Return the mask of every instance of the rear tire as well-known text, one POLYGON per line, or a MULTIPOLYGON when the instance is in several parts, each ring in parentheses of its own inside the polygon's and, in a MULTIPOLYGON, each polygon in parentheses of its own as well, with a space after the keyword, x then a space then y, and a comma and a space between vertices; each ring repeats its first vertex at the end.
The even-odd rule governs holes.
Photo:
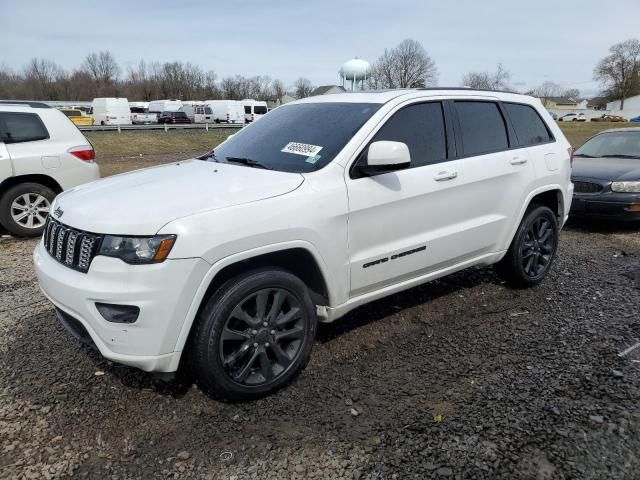
POLYGON ((512 286, 522 288, 531 287, 540 283, 547 275, 555 258, 558 244, 559 230, 556 216, 549 207, 533 205, 527 211, 519 227, 505 256, 497 265, 497 272, 512 286))
POLYGON ((10 187, 0 199, 0 223, 13 235, 21 237, 33 237, 41 235, 51 205, 56 194, 52 189, 39 183, 27 182, 10 187))
POLYGON ((209 299, 196 321, 190 341, 189 352, 190 369, 201 389, 211 396, 227 401, 243 401, 256 399, 275 392, 291 381, 308 363, 317 328, 317 319, 315 308, 306 285, 297 277, 286 271, 275 268, 265 268, 244 273, 224 283, 209 299))

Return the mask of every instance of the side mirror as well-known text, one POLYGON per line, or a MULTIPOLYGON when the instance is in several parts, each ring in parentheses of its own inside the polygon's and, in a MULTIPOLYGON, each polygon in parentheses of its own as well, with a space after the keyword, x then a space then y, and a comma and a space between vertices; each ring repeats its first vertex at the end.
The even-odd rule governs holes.
POLYGON ((378 141, 369 145, 365 163, 360 165, 360 169, 363 174, 369 176, 406 168, 410 166, 410 153, 407 145, 403 142, 389 141, 378 141))

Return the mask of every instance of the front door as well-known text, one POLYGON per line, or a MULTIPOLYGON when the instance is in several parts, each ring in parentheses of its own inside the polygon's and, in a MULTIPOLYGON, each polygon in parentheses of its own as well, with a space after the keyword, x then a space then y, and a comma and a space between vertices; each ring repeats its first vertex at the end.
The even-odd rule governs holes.
MULTIPOLYGON (((460 160, 448 160, 452 155, 447 140, 443 105, 438 101, 405 106, 391 116, 375 135, 372 141, 386 140, 404 142, 409 148, 412 163, 409 168, 372 176, 360 177, 354 167, 347 175, 349 203, 349 241, 351 284, 351 296, 355 296, 450 265, 464 252, 463 240, 465 227, 460 225, 466 206, 455 201, 464 184, 460 160)), ((366 150, 356 162, 361 162, 366 154, 366 150)))

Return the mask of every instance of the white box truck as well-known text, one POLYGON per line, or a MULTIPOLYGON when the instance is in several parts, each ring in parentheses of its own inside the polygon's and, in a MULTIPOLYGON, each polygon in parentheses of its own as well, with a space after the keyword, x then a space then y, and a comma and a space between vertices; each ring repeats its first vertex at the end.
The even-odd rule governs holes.
POLYGON ((130 106, 129 105, 127 98, 94 98, 92 102, 92 106, 94 125, 132 125, 130 106))
POLYGON ((210 107, 212 111, 213 119, 215 123, 221 123, 241 124, 245 123, 244 106, 238 102, 233 100, 206 100, 206 105, 210 107))

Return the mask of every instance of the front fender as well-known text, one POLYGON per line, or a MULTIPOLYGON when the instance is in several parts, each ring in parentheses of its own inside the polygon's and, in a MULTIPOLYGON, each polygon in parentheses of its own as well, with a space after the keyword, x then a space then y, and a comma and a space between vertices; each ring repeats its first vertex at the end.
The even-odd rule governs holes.
POLYGON ((306 250, 311 254, 319 267, 327 286, 330 302, 334 301, 335 294, 332 290, 330 276, 328 267, 317 248, 312 243, 302 240, 295 240, 262 246, 230 255, 219 260, 212 265, 206 273, 197 289, 187 313, 186 317, 179 335, 177 339, 174 351, 182 351, 184 348, 193 324, 209 287, 217 274, 225 268, 236 263, 270 253, 297 248, 306 250))

